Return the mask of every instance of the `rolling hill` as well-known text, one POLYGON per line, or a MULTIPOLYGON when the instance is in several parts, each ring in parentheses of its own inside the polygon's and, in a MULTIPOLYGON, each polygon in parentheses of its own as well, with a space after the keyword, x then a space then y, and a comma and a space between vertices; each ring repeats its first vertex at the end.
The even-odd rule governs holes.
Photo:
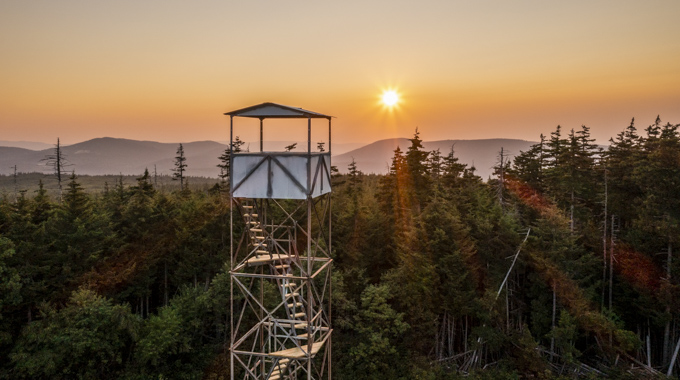
MULTIPOLYGON (((111 174, 138 175, 144 172, 147 167, 152 173, 155 165, 158 174, 170 174, 173 167, 178 144, 174 143, 161 143, 149 141, 141 141, 106 137, 94 139, 79 143, 62 147, 66 159, 71 166, 66 167, 67 171, 75 170, 76 174, 99 175, 111 174)), ((188 166, 187 175, 194 176, 217 177, 219 170, 216 166, 219 162, 218 158, 227 146, 210 140, 183 144, 188 166)), ((10 167, 17 165, 18 172, 49 172, 42 161, 46 156, 52 153, 52 149, 34 151, 26 149, 10 147, 0 147, 0 174, 9 174, 14 170, 10 167)))
POLYGON ((0 140, 0 147, 15 147, 27 149, 32 150, 41 150, 50 148, 52 145, 47 143, 31 141, 12 141, 0 140))
MULTIPOLYGON (((66 167, 67 171, 75 170, 76 174, 87 175, 104 175, 109 174, 140 175, 146 167, 152 173, 155 165, 158 174, 171 174, 178 144, 104 137, 62 147, 66 159, 71 166, 66 167)), ((486 140, 448 140, 423 142, 425 149, 429 151, 439 149, 445 156, 454 147, 456 156, 464 163, 475 166, 479 175, 485 179, 490 175, 501 147, 512 156, 518 154, 520 150, 527 150, 533 142, 509 139, 488 139, 486 140)), ((405 151, 411 143, 406 138, 381 140, 354 150, 334 156, 333 163, 342 172, 346 172, 348 165, 354 157, 360 170, 366 173, 386 173, 397 145, 405 151)), ((188 166, 186 174, 190 176, 217 177, 219 170, 216 166, 219 162, 218 157, 226 150, 227 145, 212 141, 200 141, 183 144, 188 166)), ((53 152, 51 148, 38 151, 15 147, 0 147, 0 174, 12 174, 14 164, 19 172, 51 172, 42 160, 53 152)))

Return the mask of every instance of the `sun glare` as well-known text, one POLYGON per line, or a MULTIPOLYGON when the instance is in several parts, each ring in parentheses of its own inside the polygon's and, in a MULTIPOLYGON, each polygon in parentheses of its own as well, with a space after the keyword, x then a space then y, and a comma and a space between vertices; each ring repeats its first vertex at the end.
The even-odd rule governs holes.
POLYGON ((384 91, 381 98, 384 105, 388 107, 392 107, 396 105, 399 101, 399 97, 398 93, 394 90, 387 90, 385 91, 384 91))

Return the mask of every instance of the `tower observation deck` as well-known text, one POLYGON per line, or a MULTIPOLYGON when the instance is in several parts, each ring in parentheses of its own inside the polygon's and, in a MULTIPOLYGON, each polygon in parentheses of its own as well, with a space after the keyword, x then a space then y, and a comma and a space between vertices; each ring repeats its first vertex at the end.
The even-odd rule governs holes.
POLYGON ((230 267, 231 289, 231 337, 230 341, 231 379, 330 379, 331 375, 331 244, 331 117, 303 109, 271 103, 265 103, 225 113, 230 117, 230 147, 234 146, 234 118, 259 118, 259 152, 230 152, 231 256, 230 267), (307 119, 307 148, 305 152, 264 152, 264 122, 269 119, 300 119, 302 125, 307 119), (312 119, 326 119, 328 128, 328 151, 312 152, 312 119))

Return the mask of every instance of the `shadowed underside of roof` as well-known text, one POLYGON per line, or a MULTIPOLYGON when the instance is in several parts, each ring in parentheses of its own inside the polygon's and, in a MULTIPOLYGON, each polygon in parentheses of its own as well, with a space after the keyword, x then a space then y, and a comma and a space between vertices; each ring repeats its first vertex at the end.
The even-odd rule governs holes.
POLYGON ((322 114, 300 108, 287 106, 268 102, 225 113, 225 115, 241 117, 246 117, 262 119, 269 118, 320 118, 331 119, 332 116, 322 114))

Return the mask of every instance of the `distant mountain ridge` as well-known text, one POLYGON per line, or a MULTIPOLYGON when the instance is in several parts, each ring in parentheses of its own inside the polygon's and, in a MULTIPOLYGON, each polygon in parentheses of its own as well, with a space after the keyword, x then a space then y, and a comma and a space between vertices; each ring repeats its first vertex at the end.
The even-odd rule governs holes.
POLYGON ((32 150, 41 150, 50 148, 52 145, 47 143, 31 141, 14 141, 0 140, 0 147, 14 147, 27 149, 32 150))
MULTIPOLYGON (((112 174, 137 175, 143 173, 146 168, 152 173, 155 165, 158 174, 170 174, 174 166, 174 159, 178 147, 178 143, 164 143, 104 137, 61 147, 67 161, 71 166, 66 167, 67 172, 73 170, 77 174, 97 175, 112 174)), ((201 141, 197 142, 182 143, 188 163, 187 175, 194 176, 217 177, 219 170, 216 166, 219 162, 218 157, 223 153, 227 146, 213 141, 201 141)), ((0 147, 0 174, 10 174, 13 169, 8 168, 16 164, 18 172, 50 172, 41 161, 48 155, 53 153, 53 148, 37 151, 18 148, 0 147)))
MULTIPOLYGON (((154 165, 159 175, 172 173, 178 144, 104 137, 62 147, 66 160, 73 166, 68 166, 65 170, 85 175, 123 174, 128 175, 139 175, 146 169, 153 173, 154 165)), ((534 142, 510 139, 487 139, 485 140, 448 140, 423 142, 424 148, 429 151, 439 149, 444 156, 448 153, 452 146, 460 162, 475 166, 479 175, 486 179, 491 173, 501 147, 512 156, 519 154, 520 150, 527 150, 534 142)), ((407 138, 381 140, 333 157, 333 165, 337 166, 341 172, 345 172, 353 156, 359 169, 366 173, 386 173, 397 145, 405 152, 411 144, 407 138)), ((187 175, 217 178, 219 158, 228 145, 212 141, 183 142, 187 166, 187 175)), ((22 148, 0 146, 0 174, 12 174, 14 164, 19 172, 50 172, 41 160, 53 152, 51 148, 36 151, 22 148)))

